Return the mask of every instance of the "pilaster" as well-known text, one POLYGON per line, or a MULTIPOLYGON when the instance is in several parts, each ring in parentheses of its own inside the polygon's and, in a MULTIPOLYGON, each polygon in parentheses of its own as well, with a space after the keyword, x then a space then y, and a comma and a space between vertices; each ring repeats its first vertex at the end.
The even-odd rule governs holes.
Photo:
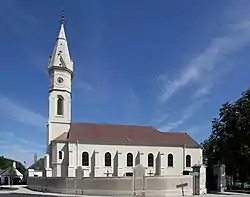
POLYGON ((99 152, 95 151, 94 152, 94 158, 95 162, 94 165, 95 177, 96 177, 100 176, 100 156, 99 152))
POLYGON ((76 163, 77 162, 76 159, 76 155, 75 157, 76 151, 76 145, 74 144, 69 143, 68 146, 69 157, 68 164, 68 177, 75 177, 76 163))
POLYGON ((124 176, 124 165, 123 161, 124 161, 123 157, 124 157, 123 153, 118 151, 117 155, 118 153, 118 176, 124 176))
POLYGON ((160 174, 161 176, 165 174, 166 162, 166 155, 165 154, 161 152, 160 155, 160 174))

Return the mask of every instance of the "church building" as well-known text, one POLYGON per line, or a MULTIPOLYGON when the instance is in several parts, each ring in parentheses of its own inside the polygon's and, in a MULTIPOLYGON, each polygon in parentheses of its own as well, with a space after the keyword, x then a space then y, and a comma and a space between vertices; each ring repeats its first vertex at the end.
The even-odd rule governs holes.
POLYGON ((184 171, 191 171, 194 164, 202 164, 202 149, 200 145, 186 133, 174 132, 162 132, 150 126, 126 125, 105 124, 76 122, 71 121, 71 103, 72 94, 71 87, 73 80, 74 68, 74 64, 71 58, 65 31, 65 26, 63 18, 60 25, 60 30, 51 56, 48 65, 48 71, 50 79, 49 96, 49 109, 47 127, 47 150, 44 160, 44 176, 51 177, 76 177, 76 168, 81 167, 84 173, 84 177, 128 176, 133 176, 133 167, 140 164, 146 167, 146 176, 163 176, 182 175, 184 171))

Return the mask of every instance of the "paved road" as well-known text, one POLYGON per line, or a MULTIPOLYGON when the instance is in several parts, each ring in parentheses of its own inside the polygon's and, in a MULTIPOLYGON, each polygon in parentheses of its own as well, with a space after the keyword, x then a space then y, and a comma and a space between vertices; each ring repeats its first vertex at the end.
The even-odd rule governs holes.
MULTIPOLYGON (((55 197, 59 197, 61 196, 52 195, 48 195, 42 194, 44 195, 34 194, 29 194, 13 193, 9 193, 1 194, 0 192, 0 197, 53 197, 51 196, 55 197)), ((250 197, 249 193, 248 195, 236 194, 224 194, 226 195, 218 194, 206 194, 208 195, 203 195, 199 197, 250 197)), ((71 196, 66 196, 69 197, 71 196)), ((195 196, 198 197, 200 196, 195 196)), ((79 197, 81 197, 80 195, 79 197)))
MULTIPOLYGON (((0 197, 52 197, 51 195, 47 195, 31 194, 23 194, 17 193, 13 193, 11 194, 0 194, 0 197)), ((206 195, 202 195, 201 197, 230 197, 228 196, 233 197, 244 197, 242 196, 246 197, 246 195, 235 195, 236 194, 232 195, 228 194, 227 195, 215 194, 210 194, 206 195)), ((53 195, 53 197, 59 197, 61 196, 57 196, 53 195)), ((250 195, 247 195, 249 197, 250 195)), ((66 196, 69 197, 71 196, 66 196)), ((81 197, 80 195, 79 197, 81 197)), ((198 195, 197 197, 199 197, 198 195)))
MULTIPOLYGON (((52 197, 49 195, 43 195, 31 194, 27 194, 13 193, 12 194, 10 193, 8 194, 0 194, 0 197, 52 197)), ((56 197, 58 196, 53 196, 56 197)))
MULTIPOLYGON (((27 189, 26 188, 21 186, 22 187, 16 188, 11 187, 7 189, 4 188, 0 189, 0 197, 63 197, 61 196, 68 197, 83 197, 85 196, 75 195, 70 195, 60 194, 50 193, 50 194, 32 191, 27 189)), ((245 194, 233 193, 229 192, 231 193, 217 194, 210 194, 198 196, 195 197, 250 197, 250 194, 245 194)), ((91 196, 94 197, 102 197, 100 196, 91 196)), ((85 197, 87 197, 86 195, 85 197)), ((177 197, 176 195, 175 197, 177 197)), ((192 195, 191 197, 193 197, 192 195)))

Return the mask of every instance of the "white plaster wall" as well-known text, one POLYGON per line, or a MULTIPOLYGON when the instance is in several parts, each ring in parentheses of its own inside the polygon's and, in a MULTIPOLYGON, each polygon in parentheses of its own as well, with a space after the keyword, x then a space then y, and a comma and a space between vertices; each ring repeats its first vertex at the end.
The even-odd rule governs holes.
MULTIPOLYGON (((158 161, 161 165, 161 175, 181 175, 183 170, 187 168, 183 167, 183 147, 157 147, 135 146, 128 146, 108 145, 86 144, 69 144, 71 156, 68 158, 73 160, 68 162, 72 168, 76 169, 77 167, 82 165, 82 152, 87 151, 89 154, 89 161, 90 165, 87 167, 83 166, 84 171, 84 176, 87 177, 91 175, 91 171, 94 169, 96 177, 101 177, 105 176, 108 169, 110 173, 115 171, 114 160, 116 153, 119 153, 118 170, 118 176, 124 176, 126 172, 132 172, 132 167, 127 167, 127 153, 133 153, 133 163, 135 167, 135 159, 138 152, 139 151, 141 155, 140 158, 140 163, 146 167, 147 167, 148 154, 151 153, 154 155, 154 168, 147 168, 146 173, 150 170, 154 173, 157 171, 156 167, 158 161), (112 158, 111 167, 104 167, 105 163, 104 156, 106 152, 110 152, 112 158), (170 152, 174 157, 174 167, 167 167, 167 156, 170 152), (161 160, 157 161, 157 157, 158 153, 162 153, 161 160), (95 163, 91 163, 92 161, 91 157, 95 157, 95 163)), ((191 165, 198 164, 202 164, 201 149, 195 149, 185 148, 185 154, 191 154, 191 165)), ((186 170, 192 170, 191 168, 186 170)), ((73 174, 70 175, 73 176, 73 174)))
POLYGON ((54 143, 52 147, 52 155, 53 159, 52 160, 52 164, 61 164, 65 158, 65 149, 66 143, 54 143), (63 152, 62 153, 62 159, 59 159, 59 151, 63 152))
POLYGON ((53 143, 52 146, 52 176, 55 177, 62 177, 60 176, 66 177, 67 175, 68 162, 68 148, 66 143, 53 143), (62 157, 60 160, 59 156, 59 152, 61 151, 62 153, 62 157))
POLYGON ((192 170, 192 166, 196 164, 202 164, 203 162, 202 153, 202 149, 198 149, 198 150, 194 148, 186 148, 185 151, 187 156, 189 154, 191 157, 191 168, 189 168, 185 167, 185 170, 190 170, 190 171, 192 170))
POLYGON ((53 140, 62 134, 62 133, 67 132, 69 131, 70 127, 70 123, 49 123, 48 129, 47 131, 47 135, 48 137, 47 138, 48 142, 47 140, 47 144, 48 146, 51 142, 53 140))
POLYGON ((71 119, 71 97, 70 93, 69 93, 65 91, 59 91, 55 90, 51 92, 50 91, 49 98, 49 122, 62 122, 69 123, 71 119), (64 108, 63 115, 57 115, 57 99, 60 94, 64 99, 64 108))
POLYGON ((43 172, 41 171, 34 171, 34 177, 42 177, 43 176, 43 172))
POLYGON ((52 140, 53 140, 59 136, 63 133, 69 131, 71 119, 71 74, 68 72, 64 70, 56 70, 56 69, 52 72, 51 77, 51 84, 52 84, 50 88, 51 92, 49 94, 49 107, 47 135, 47 145, 49 145, 52 140), (64 98, 63 115, 57 115, 57 103, 58 97, 59 95, 63 97, 64 98), (64 80, 62 84, 57 84, 57 78, 61 76, 64 80))
POLYGON ((53 70, 53 72, 51 72, 51 76, 50 77, 51 81, 50 86, 51 89, 66 90, 66 91, 71 92, 71 79, 72 81, 71 73, 67 72, 69 71, 63 70, 55 70, 57 69, 53 70), (63 83, 58 84, 57 79, 59 77, 63 78, 63 83))

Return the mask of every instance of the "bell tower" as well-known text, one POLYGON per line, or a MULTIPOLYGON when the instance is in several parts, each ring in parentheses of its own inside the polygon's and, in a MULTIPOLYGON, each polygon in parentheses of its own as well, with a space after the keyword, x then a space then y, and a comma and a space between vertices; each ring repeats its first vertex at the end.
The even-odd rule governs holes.
POLYGON ((64 16, 62 16, 60 23, 60 27, 59 34, 56 40, 52 54, 49 59, 48 66, 48 71, 50 79, 49 98, 48 122, 47 127, 47 145, 51 144, 51 141, 58 137, 65 132, 69 131, 71 120, 71 86, 73 74, 73 62, 71 59, 64 27, 65 23, 64 16))

